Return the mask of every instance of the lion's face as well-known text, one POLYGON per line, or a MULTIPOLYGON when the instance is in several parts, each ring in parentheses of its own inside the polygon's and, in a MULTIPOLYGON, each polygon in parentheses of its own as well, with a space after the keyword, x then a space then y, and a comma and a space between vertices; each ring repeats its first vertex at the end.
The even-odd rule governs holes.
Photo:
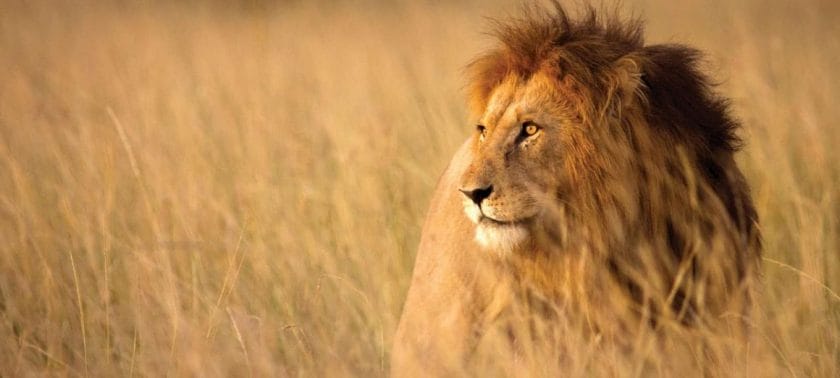
POLYGON ((478 123, 473 140, 473 159, 461 179, 459 190, 464 194, 463 203, 467 217, 476 225, 476 241, 485 248, 505 254, 527 244, 540 221, 547 203, 556 203, 556 197, 563 183, 562 164, 564 151, 569 139, 570 129, 575 127, 570 117, 571 107, 559 92, 555 81, 546 75, 537 74, 526 80, 511 76, 493 91, 486 108, 478 123))

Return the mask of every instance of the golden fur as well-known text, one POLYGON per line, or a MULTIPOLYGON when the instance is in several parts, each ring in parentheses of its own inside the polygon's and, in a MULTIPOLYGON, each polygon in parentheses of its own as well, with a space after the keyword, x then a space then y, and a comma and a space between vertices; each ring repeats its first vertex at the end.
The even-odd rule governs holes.
POLYGON ((669 330, 697 330, 714 334, 733 329, 731 319, 745 316, 760 251, 756 214, 745 182, 732 157, 740 144, 735 134, 738 124, 729 116, 726 101, 715 94, 706 77, 697 70, 698 51, 679 45, 643 45, 641 22, 598 17, 591 9, 578 20, 572 20, 558 4, 555 11, 528 10, 523 18, 497 25, 496 34, 501 44, 469 65, 470 103, 476 125, 476 134, 459 149, 437 186, 424 227, 413 277, 394 345, 392 371, 401 374, 448 374, 468 366, 488 336, 499 330, 521 360, 534 341, 562 351, 553 335, 568 333, 570 323, 585 339, 613 340, 615 345, 627 345, 642 333, 664 334, 669 330), (563 323, 560 332, 549 328, 563 323))

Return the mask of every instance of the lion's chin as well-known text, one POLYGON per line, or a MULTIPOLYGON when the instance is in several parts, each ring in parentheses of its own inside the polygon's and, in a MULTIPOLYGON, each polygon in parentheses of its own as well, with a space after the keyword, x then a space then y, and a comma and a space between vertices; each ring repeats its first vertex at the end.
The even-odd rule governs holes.
POLYGON ((475 241, 484 249, 495 252, 502 257, 512 254, 515 250, 524 244, 529 236, 529 232, 526 226, 527 220, 511 221, 504 222, 495 220, 483 214, 479 207, 466 200, 464 201, 464 209, 468 219, 475 224, 475 241))
POLYGON ((475 240, 481 247, 495 252, 502 256, 509 255, 519 247, 524 244, 528 237, 528 231, 524 225, 519 223, 500 223, 489 220, 485 220, 478 223, 476 226, 475 240))

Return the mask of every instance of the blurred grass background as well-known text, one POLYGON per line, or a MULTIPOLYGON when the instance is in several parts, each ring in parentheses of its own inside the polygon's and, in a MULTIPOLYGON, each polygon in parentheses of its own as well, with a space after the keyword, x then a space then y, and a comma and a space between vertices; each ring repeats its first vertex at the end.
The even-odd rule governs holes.
MULTIPOLYGON (((435 182, 452 153, 470 131, 462 97, 461 67, 493 42, 485 34, 486 18, 516 13, 517 1, 331 2, 40 2, 0 0, 0 375, 200 376, 379 376, 387 373, 390 344, 407 288, 425 208, 435 182)), ((765 242, 764 287, 753 327, 758 348, 769 351, 750 361, 743 372, 759 376, 838 376, 840 369, 840 161, 837 155, 840 87, 840 3, 832 1, 690 1, 626 0, 623 8, 648 20, 648 43, 683 42, 708 52, 708 67, 744 124, 745 149, 738 158, 753 188, 765 242)))

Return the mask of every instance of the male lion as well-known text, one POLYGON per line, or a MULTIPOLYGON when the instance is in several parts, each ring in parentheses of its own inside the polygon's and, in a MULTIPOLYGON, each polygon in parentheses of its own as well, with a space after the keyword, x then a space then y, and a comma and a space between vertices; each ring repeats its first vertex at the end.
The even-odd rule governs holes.
MULTIPOLYGON (((726 101, 718 96, 697 66, 699 51, 680 45, 644 45, 641 22, 598 16, 591 8, 574 20, 555 2, 555 11, 526 10, 525 17, 497 25, 498 46, 469 64, 471 110, 477 126, 474 135, 458 150, 439 182, 425 222, 411 285, 395 340, 392 363, 394 374, 450 375, 490 363, 538 367, 568 360, 569 353, 583 354, 580 347, 614 346, 620 356, 644 344, 639 340, 654 340, 663 351, 691 335, 743 335, 751 284, 756 274, 760 252, 757 219, 747 186, 732 156, 740 144, 734 133, 739 126, 729 115, 726 101)), ((690 343, 691 354, 716 358, 710 343, 690 343)))

